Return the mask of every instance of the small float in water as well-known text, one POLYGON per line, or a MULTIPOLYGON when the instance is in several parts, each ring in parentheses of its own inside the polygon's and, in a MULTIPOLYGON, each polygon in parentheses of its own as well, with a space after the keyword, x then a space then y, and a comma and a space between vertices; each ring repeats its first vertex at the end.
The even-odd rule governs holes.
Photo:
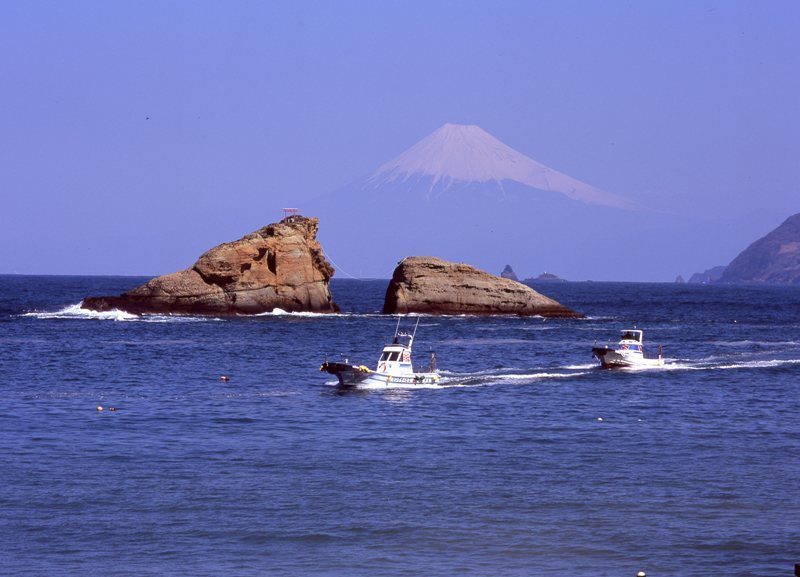
POLYGON ((436 369, 435 356, 432 352, 430 363, 427 372, 415 372, 411 359, 412 347, 419 319, 412 334, 398 332, 399 320, 392 343, 384 346, 375 371, 364 365, 355 365, 348 362, 325 362, 320 367, 320 371, 327 372, 336 376, 340 386, 350 387, 359 386, 389 387, 396 386, 431 385, 439 384, 439 375, 436 369))
POLYGON ((616 348, 605 346, 592 348, 592 355, 601 362, 601 368, 631 368, 660 367, 664 365, 662 348, 659 344, 658 357, 654 358, 645 357, 643 343, 643 330, 628 329, 622 331, 620 340, 616 348))

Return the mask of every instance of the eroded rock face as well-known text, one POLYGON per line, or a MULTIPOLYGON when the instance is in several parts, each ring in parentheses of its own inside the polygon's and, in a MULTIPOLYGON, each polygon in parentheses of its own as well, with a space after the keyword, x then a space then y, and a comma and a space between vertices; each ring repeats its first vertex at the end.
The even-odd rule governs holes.
POLYGON ((280 309, 292 312, 338 312, 338 306, 333 302, 329 287, 329 281, 335 271, 326 259, 317 240, 318 219, 291 215, 278 223, 271 224, 236 241, 219 245, 204 253, 191 268, 152 279, 143 285, 116 297, 91 297, 84 299, 81 307, 100 311, 118 309, 133 313, 165 313, 222 315, 233 314, 255 314, 280 309))
POLYGON ((518 282, 495 276, 465 264, 448 262, 434 257, 407 257, 398 264, 386 293, 383 312, 388 314, 403 313, 492 315, 499 314, 528 315, 540 315, 546 317, 582 317, 583 315, 571 310, 557 302, 518 282))

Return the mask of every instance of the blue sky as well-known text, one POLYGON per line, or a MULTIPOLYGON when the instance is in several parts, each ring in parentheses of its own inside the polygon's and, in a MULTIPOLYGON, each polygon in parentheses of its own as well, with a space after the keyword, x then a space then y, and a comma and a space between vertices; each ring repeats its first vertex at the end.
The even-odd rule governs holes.
POLYGON ((161 274, 187 267, 205 250, 281 218, 281 209, 354 182, 446 122, 478 125, 522 153, 574 177, 659 210, 690 214, 708 228, 713 248, 687 270, 634 280, 672 280, 674 275, 729 262, 738 252, 800 209, 800 105, 800 3, 792 1, 518 1, 332 1, 328 2, 78 1, 52 2, 0 0, 0 273, 85 274, 161 274))

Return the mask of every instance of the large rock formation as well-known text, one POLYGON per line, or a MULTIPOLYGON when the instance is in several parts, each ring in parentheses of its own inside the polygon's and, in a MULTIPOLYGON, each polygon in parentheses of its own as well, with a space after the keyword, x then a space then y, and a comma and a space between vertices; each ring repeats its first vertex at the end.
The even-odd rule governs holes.
POLYGON ((219 245, 204 253, 190 269, 154 278, 145 284, 116 297, 92 297, 84 299, 81 307, 98 311, 118 309, 133 313, 174 313, 219 315, 238 314, 255 314, 280 309, 288 311, 338 312, 338 307, 332 300, 328 284, 335 271, 325 258, 321 247, 316 239, 318 219, 292 215, 277 223, 271 224, 236 241, 219 245))
POLYGON ((525 315, 539 315, 547 317, 582 317, 582 315, 520 283, 492 275, 465 264, 448 262, 434 257, 407 257, 400 262, 396 268, 386 294, 383 313, 465 314, 486 315, 504 314, 525 315))
POLYGON ((762 238, 753 243, 736 257, 727 267, 718 282, 729 283, 800 284, 800 212, 790 217, 777 228, 762 238))

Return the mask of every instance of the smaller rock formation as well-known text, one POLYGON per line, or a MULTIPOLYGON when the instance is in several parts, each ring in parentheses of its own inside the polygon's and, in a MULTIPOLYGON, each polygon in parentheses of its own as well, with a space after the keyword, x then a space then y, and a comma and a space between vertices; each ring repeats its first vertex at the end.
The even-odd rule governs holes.
POLYGON ((682 284, 685 283, 685 280, 682 275, 678 274, 674 282, 678 284, 682 284))
POLYGON ((434 257, 407 257, 398 264, 386 292, 383 312, 387 314, 402 313, 495 315, 502 314, 578 318, 582 315, 518 282, 495 276, 465 264, 448 262, 434 257))
POLYGON ((754 242, 737 256, 727 267, 717 282, 724 283, 746 283, 800 285, 800 212, 788 218, 777 228, 762 238, 754 242))
POLYGON ((518 278, 511 266, 507 264, 504 268, 500 275, 501 278, 504 278, 519 282, 518 278))
POLYGON ((233 314, 255 314, 272 311, 277 308, 292 312, 338 312, 338 307, 332 300, 328 284, 335 271, 326 259, 317 240, 318 219, 294 215, 260 229, 234 242, 221 244, 204 253, 191 268, 152 279, 143 285, 116 297, 87 297, 82 304, 83 308, 100 311, 117 309, 132 313, 162 313, 226 315, 233 314))
POLYGON ((567 282, 553 273, 545 272, 536 277, 529 278, 524 280, 524 282, 567 282))

